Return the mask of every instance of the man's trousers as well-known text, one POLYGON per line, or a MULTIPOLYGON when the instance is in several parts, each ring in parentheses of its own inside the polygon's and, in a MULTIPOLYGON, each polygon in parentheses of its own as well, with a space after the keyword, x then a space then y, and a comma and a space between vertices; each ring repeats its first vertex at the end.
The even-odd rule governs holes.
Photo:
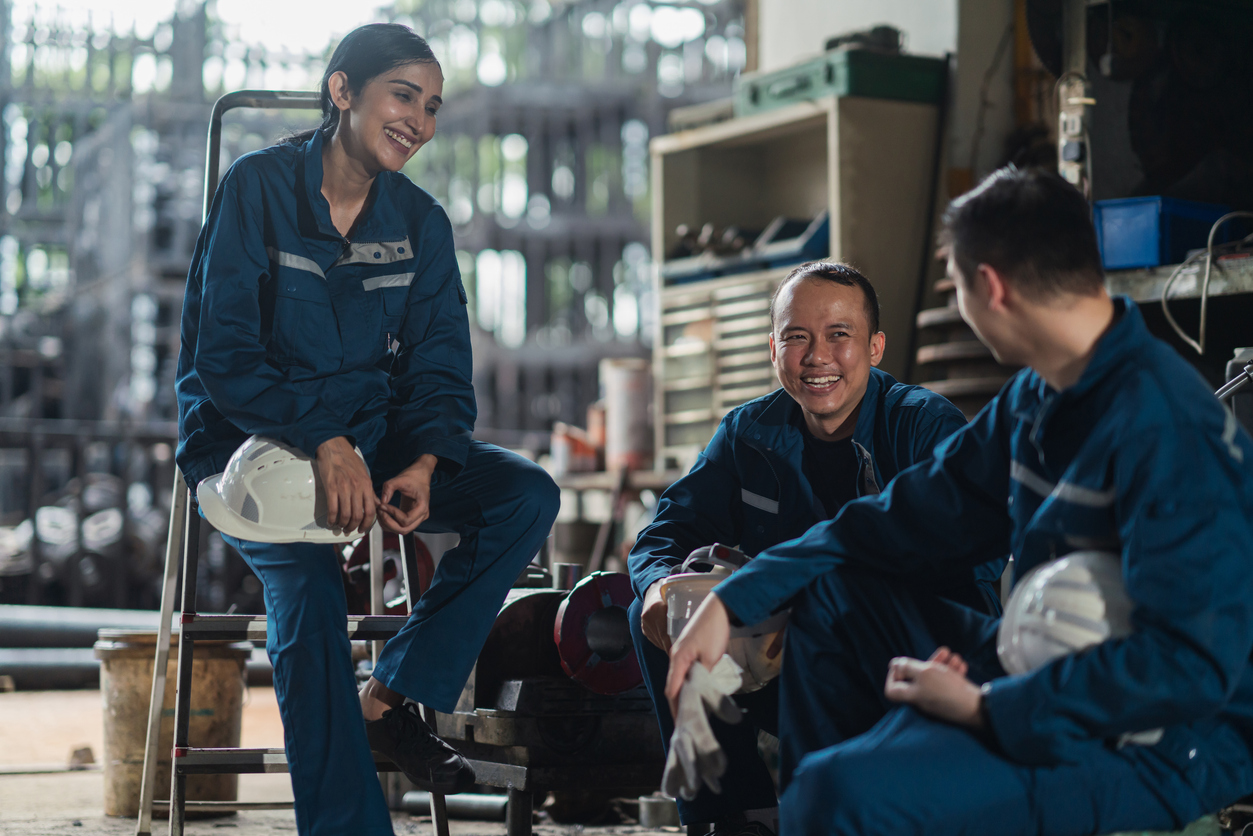
POLYGON ((1000 621, 869 571, 844 567, 811 583, 794 604, 787 633, 784 667, 780 680, 781 832, 789 836, 905 834, 987 834, 991 836, 1074 836, 1130 830, 1173 830, 1253 790, 1253 766, 1246 746, 1216 719, 1191 725, 1210 745, 1179 749, 1170 730, 1156 746, 1122 746, 1094 739, 1080 762, 1043 767, 1022 765, 1006 757, 991 737, 924 716, 913 708, 889 703, 882 694, 889 660, 896 655, 927 659, 941 644, 961 653, 970 665, 969 678, 978 682, 1005 675, 995 656, 995 631, 1000 621))

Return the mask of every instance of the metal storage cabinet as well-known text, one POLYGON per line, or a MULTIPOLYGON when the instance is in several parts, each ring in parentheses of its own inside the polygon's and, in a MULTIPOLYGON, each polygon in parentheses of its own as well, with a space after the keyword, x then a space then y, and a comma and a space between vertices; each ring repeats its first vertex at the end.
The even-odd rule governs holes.
MULTIPOLYGON (((812 218, 825 208, 831 212, 829 257, 848 262, 867 275, 878 291, 887 346, 881 368, 899 377, 903 376, 924 245, 937 115, 933 104, 852 97, 828 97, 652 139, 652 253, 658 266, 677 242, 676 227, 681 223, 698 229, 703 223, 763 230, 775 217, 812 218)), ((768 304, 771 293, 790 268, 785 266, 698 282, 669 285, 659 278, 659 326, 654 355, 657 465, 688 464, 709 439, 718 422, 730 409, 777 387, 768 354, 768 304)))

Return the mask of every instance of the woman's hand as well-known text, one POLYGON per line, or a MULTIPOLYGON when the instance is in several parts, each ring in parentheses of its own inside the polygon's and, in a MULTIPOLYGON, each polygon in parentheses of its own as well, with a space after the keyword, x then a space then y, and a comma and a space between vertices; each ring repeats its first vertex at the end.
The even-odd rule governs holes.
POLYGON ((940 647, 928 661, 898 656, 890 661, 884 695, 891 701, 912 705, 927 715, 952 723, 972 728, 981 728, 983 724, 980 712, 981 690, 978 686, 966 678, 968 667, 963 658, 946 647, 940 647))
POLYGON ((430 483, 432 474, 437 462, 437 457, 431 454, 424 454, 411 466, 383 484, 379 507, 380 522, 385 531, 402 535, 410 533, 430 516, 430 483), (389 503, 395 494, 402 496, 399 509, 389 503))
POLYGON ((730 636, 730 620, 725 606, 716 594, 711 593, 703 601, 670 650, 670 663, 665 690, 673 716, 677 716, 678 697, 692 664, 699 662, 711 671, 726 651, 730 636))
POLYGON ((359 531, 364 534, 373 526, 376 513, 377 499, 374 494, 371 478, 367 467, 346 437, 341 436, 330 439, 318 446, 316 458, 317 468, 326 496, 328 526, 348 532, 359 531))

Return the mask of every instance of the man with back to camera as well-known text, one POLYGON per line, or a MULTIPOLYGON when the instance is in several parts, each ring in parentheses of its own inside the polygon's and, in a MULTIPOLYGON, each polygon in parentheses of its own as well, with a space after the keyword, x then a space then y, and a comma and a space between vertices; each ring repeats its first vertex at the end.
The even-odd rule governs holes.
POLYGON ((1253 791, 1253 673, 1247 665, 1253 645, 1253 443, 1192 367, 1147 330, 1134 301, 1108 297, 1088 205, 1080 194, 1055 174, 1008 168, 952 203, 945 217, 945 245, 962 315, 1000 361, 1027 365, 974 420, 938 447, 932 460, 902 472, 879 496, 850 503, 837 518, 765 553, 714 589, 673 648, 667 695, 674 699, 694 661, 712 666, 725 651, 729 612, 750 623, 791 602, 780 693, 781 714, 794 716, 783 748, 781 822, 787 834, 1079 834, 1176 829, 1253 791), (1088 548, 1116 552, 1131 604, 1131 633, 1055 659, 1023 674, 1007 676, 996 655, 997 619, 916 598, 891 575, 912 573, 919 564, 959 567, 1012 551, 1017 577, 1069 552, 1088 548), (856 638, 857 654, 830 652, 856 638))
MULTIPOLYGON (((876 368, 885 348, 876 293, 864 276, 845 264, 815 261, 798 267, 780 284, 771 303, 771 360, 783 388, 729 412, 692 470, 662 495, 654 521, 640 534, 628 563, 637 598, 629 612, 634 641, 667 747, 673 730, 672 714, 661 691, 668 667, 665 601, 660 597, 660 582, 694 550, 717 542, 737 546, 748 556, 802 534, 813 525, 836 514, 847 500, 874 493, 904 468, 930 457, 934 445, 966 424, 963 415, 943 397, 920 387, 903 385, 876 368)), ((729 761, 719 794, 703 788, 693 801, 678 800, 683 823, 714 823, 717 834, 762 834, 776 831, 777 801, 773 782, 757 751, 757 728, 776 732, 778 687, 773 682, 760 691, 735 698, 752 720, 733 726, 714 721, 715 734, 729 761)), ((1005 562, 1002 556, 982 565, 939 574, 918 571, 916 580, 951 600, 987 612, 1000 612, 995 586, 1005 562)))

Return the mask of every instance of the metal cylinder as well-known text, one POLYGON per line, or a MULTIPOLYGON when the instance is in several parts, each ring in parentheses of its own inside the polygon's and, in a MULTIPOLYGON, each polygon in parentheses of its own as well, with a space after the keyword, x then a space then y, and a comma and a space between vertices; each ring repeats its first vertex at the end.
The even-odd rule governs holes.
MULTIPOLYGON (((157 633, 153 631, 100 630, 94 653, 101 661, 100 678, 104 710, 104 813, 111 816, 136 817, 138 812, 157 633)), ((245 663, 253 650, 248 642, 197 641, 193 666, 189 739, 190 746, 209 748, 232 748, 240 745, 245 663)), ((156 784, 158 797, 163 796, 170 785, 177 655, 170 653, 159 740, 156 784)), ((190 775, 187 780, 187 801, 234 801, 237 797, 238 775, 190 775)), ((178 645, 178 635, 172 636, 172 650, 178 645)), ((187 815, 217 815, 221 813, 191 813, 187 815)))
POLYGON ((555 589, 568 591, 573 589, 582 578, 584 565, 577 563, 554 563, 552 567, 553 571, 553 585, 555 589))
POLYGON ((673 827, 681 825, 676 802, 673 798, 659 795, 639 796, 639 823, 641 827, 652 828, 673 827))
MULTIPOLYGON (((505 821, 508 795, 463 793, 444 796, 449 817, 486 821, 505 821)), ((412 814, 431 815, 431 794, 425 791, 409 791, 402 798, 401 809, 412 814)))

